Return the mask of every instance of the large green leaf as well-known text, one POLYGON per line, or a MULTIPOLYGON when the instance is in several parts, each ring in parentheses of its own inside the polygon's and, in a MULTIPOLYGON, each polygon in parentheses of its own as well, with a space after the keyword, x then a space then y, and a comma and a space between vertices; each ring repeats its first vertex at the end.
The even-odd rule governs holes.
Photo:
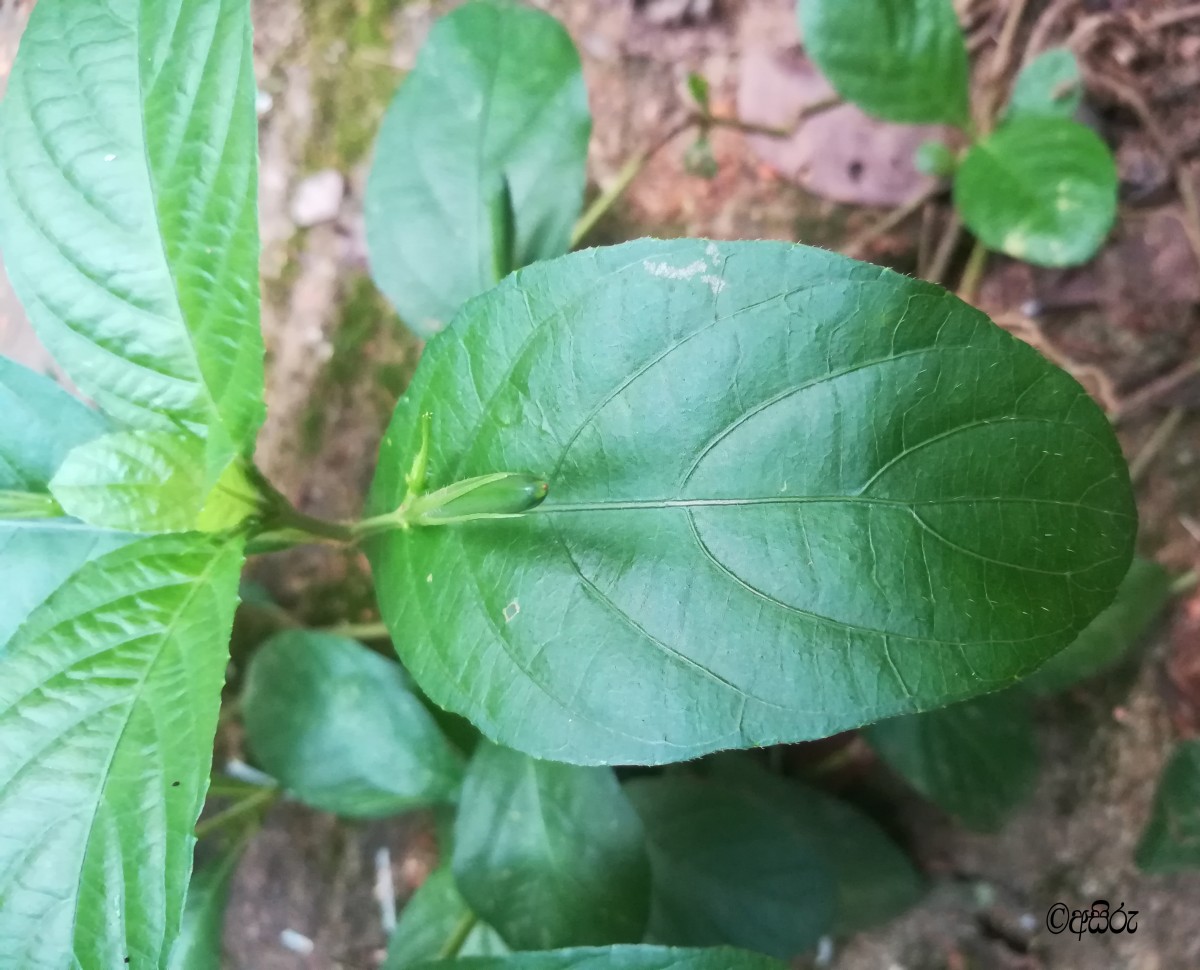
POLYGON ((459 956, 497 956, 509 953, 508 949, 494 929, 476 918, 459 892, 449 865, 443 865, 430 875, 404 907, 389 944, 387 958, 381 970, 410 970, 457 947, 454 951, 459 956))
POLYGON ((1161 566, 1150 560, 1135 558, 1111 605, 1096 617, 1067 648, 1054 656, 1022 683, 1022 687, 1038 694, 1050 694, 1065 690, 1080 680, 1098 675, 1118 663, 1161 612, 1170 596, 1171 577, 1161 566))
POLYGON ((137 970, 158 970, 165 964, 178 928, 192 864, 193 828, 204 800, 241 560, 240 542, 222 544, 191 535, 142 539, 84 566, 29 617, 0 653, 0 941, 0 966, 31 970, 129 966, 137 970))
POLYGON ((222 939, 227 902, 234 874, 248 839, 244 836, 224 846, 216 856, 196 868, 192 875, 179 934, 172 948, 166 970, 222 970, 222 939))
POLYGON ((11 280, 42 339, 83 391, 124 424, 161 430, 185 429, 207 440, 206 470, 212 480, 236 453, 249 451, 262 417, 262 340, 258 328, 255 79, 251 59, 249 3, 243 0, 201 2, 129 0, 42 0, 30 16, 0 115, 0 241, 11 280))
POLYGON ((654 879, 653 906, 648 938, 661 943, 692 946, 733 945, 790 959, 813 946, 832 927, 836 905, 835 880, 819 844, 818 829, 806 830, 802 821, 723 786, 684 776, 663 776, 632 781, 625 787, 645 823, 654 879))
POLYGON ((423 965, 421 970, 785 970, 785 966, 773 958, 726 948, 690 949, 644 946, 619 945, 607 947, 571 949, 537 953, 519 953, 501 957, 470 957, 440 961, 423 965))
POLYGON ((532 759, 512 750, 485 744, 476 751, 467 771, 454 831, 453 869, 460 890, 468 905, 515 949, 547 949, 564 946, 637 941, 643 938, 649 909, 649 871, 641 823, 610 770, 574 766, 532 759))
POLYGON ((462 760, 444 737, 399 666, 351 640, 316 632, 292 630, 275 635, 257 650, 250 663, 241 700, 249 747, 259 765, 301 800, 320 809, 352 817, 384 817, 418 807, 452 800, 462 779, 462 760))
POLYGON ((1056 47, 1045 51, 1023 67, 1016 79, 1005 115, 1006 118, 1039 116, 1046 117, 1073 118, 1082 103, 1082 80, 1078 63, 1074 54, 1068 47, 1056 47))
MULTIPOLYGON (((105 433, 109 426, 103 417, 76 400, 49 379, 36 374, 6 358, 0 357, 0 484, 0 489, 43 493, 65 457, 75 447, 105 433)), ((34 608, 85 562, 129 541, 129 537, 61 520, 39 521, 6 521, 0 519, 0 645, 4 644, 34 608)))
POLYGON ((806 836, 816 847, 835 882, 836 908, 833 933, 848 936, 893 918, 915 904, 924 891, 923 881, 907 856, 877 824, 851 804, 803 784, 768 773, 741 754, 725 754, 709 760, 714 782, 731 787, 741 796, 755 802, 752 815, 770 811, 806 836))
POLYGON ((582 201, 590 118, 578 54, 565 30, 548 14, 505 0, 475 0, 438 21, 385 116, 378 140, 365 200, 367 235, 374 279, 412 329, 425 336, 440 330, 467 299, 490 287, 508 269, 566 253, 582 201))
POLYGON ((1200 868, 1200 739, 1180 743, 1171 756, 1158 785, 1150 818, 1144 831, 1136 853, 1137 864, 1145 872, 1166 873, 1200 868))
POLYGON ((525 517, 409 529, 368 542, 383 613, 405 665, 436 703, 471 719, 488 737, 531 754, 576 763, 663 763, 719 749, 816 738, 886 717, 936 707, 1009 685, 1064 647, 1110 601, 1128 566, 1136 521, 1124 462, 1107 419, 1072 378, 940 288, 819 250, 771 242, 727 243, 643 241, 575 254, 525 269, 464 308, 451 334, 432 341, 385 437, 371 504, 378 513, 397 507, 421 436, 422 412, 433 413, 430 487, 496 471, 530 471, 551 481, 549 499, 525 517))
POLYGON ((969 122, 969 68, 966 47, 951 0, 799 0, 798 11, 805 50, 841 96, 876 117, 902 123, 943 123, 964 126, 969 122))
POLYGON ((926 713, 892 719, 870 726, 865 734, 885 762, 934 803, 975 830, 990 831, 1000 828, 1010 812, 1032 792, 1039 766, 1036 739, 1027 695, 1019 690, 1008 690, 926 713))
POLYGON ((960 165, 954 187, 955 203, 966 225, 989 247, 1034 264, 1053 267, 1077 265, 1090 259, 1104 242, 1116 215, 1118 176, 1113 156, 1103 141, 1089 128, 1066 118, 1020 116, 1001 125, 995 132, 973 145, 960 165))

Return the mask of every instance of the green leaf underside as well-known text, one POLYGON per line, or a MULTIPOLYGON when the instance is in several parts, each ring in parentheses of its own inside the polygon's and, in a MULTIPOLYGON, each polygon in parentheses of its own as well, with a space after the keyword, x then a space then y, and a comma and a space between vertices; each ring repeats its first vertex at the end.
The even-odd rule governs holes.
POLYGON ((755 803, 751 815, 770 811, 807 837, 815 846, 836 883, 836 911, 832 933, 845 937, 894 918, 915 903, 924 891, 923 881, 904 852, 875 822, 852 805, 806 785, 771 774, 748 759, 736 754, 726 754, 709 759, 713 783, 734 789, 739 796, 755 803))
POLYGON ((951 0, 860 0, 850 3, 845 0, 799 0, 798 13, 805 50, 841 96, 877 118, 903 123, 943 123, 963 126, 969 121, 969 68, 966 47, 951 0))
POLYGON ((505 0, 475 0, 438 21, 383 120, 365 199, 367 237, 374 278, 409 327, 425 337, 443 328, 463 302, 494 284, 497 262, 494 213, 496 193, 506 180, 514 216, 512 262, 520 266, 566 253, 583 198, 590 118, 578 54, 565 30, 551 16, 505 0))
POLYGON ((551 481, 549 499, 526 517, 379 537, 368 543, 384 616, 406 666, 436 703, 467 717, 490 738, 537 756, 579 763, 664 763, 715 750, 817 738, 885 717, 939 706, 1008 685, 1066 645, 1110 600, 1128 565, 1136 522, 1125 466, 1108 422, 1075 381, 944 290, 832 254, 783 244, 642 241, 573 255, 525 269, 464 309, 449 336, 432 341, 385 437, 371 504, 380 513, 399 505, 424 410, 435 414, 430 487, 498 469, 526 469, 551 481))
POLYGON ((196 868, 191 877, 186 904, 179 934, 172 948, 166 970, 222 970, 222 938, 226 908, 233 877, 247 841, 244 836, 228 846, 213 860, 196 868))
POLYGON ((162 430, 185 429, 207 440, 206 470, 210 478, 252 444, 263 414, 262 338, 259 329, 255 83, 251 60, 249 5, 242 0, 42 0, 29 19, 0 116, 0 238, 12 282, 41 338, 84 393, 125 425, 162 430))
POLYGON ((1170 596, 1170 575, 1154 561, 1135 558, 1111 605, 1095 618, 1067 648, 1054 656, 1022 683, 1022 687, 1038 694, 1049 694, 1063 691, 1083 679, 1095 676, 1116 665, 1162 611, 1170 596))
POLYGON ((534 760, 512 750, 484 744, 476 752, 467 770, 454 831, 453 869, 459 890, 470 907, 514 949, 540 949, 607 942, 634 942, 643 939, 649 910, 650 875, 641 823, 610 770, 534 760))
POLYGON ((306 631, 286 631, 271 638, 256 651, 249 665, 242 701, 248 743, 257 763, 300 800, 319 809, 351 817, 386 817, 412 808, 452 801, 462 778, 462 760, 445 739, 399 666, 349 639, 306 631))
POLYGON ((193 830, 205 793, 241 560, 241 547, 189 535, 142 539, 86 565, 36 610, 0 653, 4 676, 0 681, 0 965, 32 970, 120 966, 156 970, 164 965, 179 924, 192 865, 193 830))
POLYGON ((989 247, 1036 265, 1059 267, 1077 265, 1090 259, 1104 242, 1116 216, 1118 177, 1114 159, 1104 142, 1088 128, 1065 118, 1017 117, 971 147, 958 171, 954 187, 955 203, 967 227, 989 247))
POLYGON ((626 789, 645 823, 654 877, 653 905, 648 938, 660 943, 690 946, 733 945, 789 960, 811 947, 832 927, 836 905, 835 882, 816 840, 783 813, 714 784, 680 775, 630 781, 626 789))
POLYGON ((1038 774, 1038 750, 1028 698, 1021 690, 1010 690, 930 712, 885 721, 868 727, 865 735, 887 764, 907 780, 917 791, 974 830, 997 831, 1011 812, 1031 793, 1038 774))
POLYGON ((1137 864, 1144 871, 1154 873, 1168 873, 1200 868, 1200 739, 1180 743, 1172 754, 1160 779, 1149 821, 1144 831, 1136 854, 1137 864))
MULTIPOLYGON (((390 940, 387 957, 381 970, 408 970, 438 957, 466 921, 472 918, 471 912, 458 890, 450 866, 444 863, 425 880, 405 906, 390 940)), ((501 956, 510 951, 491 926, 477 921, 467 935, 458 951, 459 956, 501 956)))
POLYGON ((609 947, 583 948, 536 953, 518 953, 502 957, 471 957, 432 962, 421 966, 421 970, 785 970, 784 965, 773 958, 726 948, 689 949, 639 945, 618 945, 609 947))
MULTIPOLYGON (((43 493, 65 457, 75 447, 107 432, 107 421, 50 380, 0 356, 0 449, 0 488, 43 493)), ((4 645, 28 615, 85 562, 131 541, 129 536, 97 530, 68 521, 0 521, 0 645, 4 645)))
POLYGON ((1077 60, 1069 48, 1059 47, 1045 51, 1024 67, 1017 77, 1005 116, 1007 118, 1040 116, 1045 117, 1073 118, 1082 103, 1082 80, 1077 60))

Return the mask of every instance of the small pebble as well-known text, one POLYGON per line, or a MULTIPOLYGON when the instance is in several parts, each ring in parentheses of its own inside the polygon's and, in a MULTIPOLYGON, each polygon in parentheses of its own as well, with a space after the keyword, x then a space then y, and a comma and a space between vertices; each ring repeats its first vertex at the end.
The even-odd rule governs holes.
POLYGON ((302 180, 296 187, 291 201, 290 214, 293 222, 300 228, 308 228, 333 220, 337 217, 345 191, 345 179, 341 173, 331 168, 316 173, 302 180))

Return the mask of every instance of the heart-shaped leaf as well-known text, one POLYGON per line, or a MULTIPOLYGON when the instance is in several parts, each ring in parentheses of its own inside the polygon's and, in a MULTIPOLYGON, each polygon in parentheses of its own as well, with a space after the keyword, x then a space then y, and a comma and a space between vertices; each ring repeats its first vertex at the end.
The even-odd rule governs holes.
POLYGON ((399 666, 349 639, 308 631, 286 631, 271 638, 256 651, 249 665, 242 701, 248 744, 257 762, 300 800, 320 809, 351 817, 386 817, 416 807, 452 801, 462 778, 462 760, 444 737, 399 666))
POLYGON ((1129 564, 1136 521, 1125 465, 1108 420, 1073 379, 942 289, 823 251, 769 242, 641 241, 530 266, 466 307, 449 335, 432 340, 385 437, 371 504, 380 514, 398 507, 422 434, 421 413, 433 413, 430 488, 497 471, 531 472, 551 482, 548 500, 525 516, 418 528, 373 538, 368 545, 383 614, 406 666, 435 703, 468 717, 490 738, 537 756, 579 763, 663 763, 721 749, 817 738, 886 717, 941 706, 1011 684, 1064 647, 1110 601, 1129 564))
POLYGON ((1064 118, 1021 116, 1001 125, 995 132, 973 145, 960 165, 954 187, 955 203, 965 224, 989 247, 1039 266, 1060 267, 1076 265, 1089 260, 1103 243, 1115 219, 1118 181, 1115 162, 1105 143, 1089 128, 1064 118))
POLYGON ((1010 813, 1030 794, 1038 776, 1038 752, 1027 694, 1018 689, 1000 692, 935 711, 887 720, 868 727, 866 737, 885 761, 923 795, 974 830, 991 831, 999 829, 1010 813))
POLYGON ((813 831, 806 831, 803 823, 737 792, 696 778, 669 775, 635 780, 625 786, 646 827, 654 880, 653 905, 648 938, 660 943, 689 946, 731 945, 790 959, 810 948, 832 927, 836 905, 835 880, 813 831))
POLYGON ((649 871, 641 823, 610 770, 580 767, 532 759, 509 749, 483 744, 469 764, 454 830, 453 869, 463 899, 515 949, 548 949, 559 946, 638 941, 643 938, 649 909, 649 871))
POLYGON ((784 965, 773 958, 727 948, 689 949, 639 945, 618 945, 607 947, 571 949, 548 952, 518 953, 502 957, 469 957, 440 961, 423 965, 420 970, 785 970, 784 965))
POLYGON ((52 970, 73 966, 157 970, 165 965, 179 926, 192 863, 193 831, 205 794, 241 561, 240 544, 187 535, 141 539, 85 565, 37 609, 0 652, 0 958, 0 966, 52 970))
POLYGON ((799 0, 798 13, 805 50, 841 96, 877 118, 902 123, 943 123, 964 126, 969 122, 969 67, 966 47, 951 0, 799 0))
POLYGON ((235 454, 249 451, 262 418, 262 339, 258 328, 257 137, 249 3, 244 0, 160 4, 129 0, 42 0, 31 15, 0 111, 0 239, 11 280, 38 333, 81 390, 123 423, 140 428, 193 433, 205 439, 207 476, 212 482, 235 454))
POLYGON ((1037 694, 1052 694, 1065 690, 1081 680, 1095 676, 1114 666, 1136 644, 1138 639, 1162 611, 1170 596, 1170 576, 1155 562, 1140 558, 1135 558, 1111 605, 1095 618, 1067 648, 1054 656, 1022 683, 1022 687, 1037 694))
POLYGON ((494 929, 477 919, 459 893, 449 865, 443 865, 431 874, 406 904, 390 940, 387 958, 381 970, 409 970, 441 956, 452 949, 459 956, 500 956, 510 952, 494 929))
POLYGON ((1043 52, 1022 68, 1016 79, 1005 117, 1044 117, 1073 118, 1082 103, 1082 80, 1077 60, 1070 48, 1058 47, 1043 52))
POLYGON ((511 269, 566 252, 582 201, 590 120, 579 57, 566 31, 551 16, 508 0, 474 0, 437 22, 383 120, 365 200, 366 229, 374 278, 409 327, 425 337, 441 329, 466 300, 488 288, 511 269))
POLYGON ((1136 853, 1137 865, 1144 871, 1154 873, 1168 873, 1200 868, 1200 739, 1180 743, 1172 754, 1160 779, 1151 814, 1136 853))

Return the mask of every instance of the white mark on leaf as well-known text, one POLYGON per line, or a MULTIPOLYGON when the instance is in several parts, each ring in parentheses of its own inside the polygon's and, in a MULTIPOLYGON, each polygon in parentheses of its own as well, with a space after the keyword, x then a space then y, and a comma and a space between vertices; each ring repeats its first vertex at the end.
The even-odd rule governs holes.
POLYGON ((426 579, 427 584, 432 584, 433 580, 433 574, 431 574, 433 573, 427 574, 426 579))
POLYGON ((511 623, 520 612, 520 606, 518 601, 514 599, 503 609, 503 615, 506 623, 511 623))
POLYGON ((726 281, 716 276, 710 274, 706 274, 700 278, 704 282, 709 286, 714 295, 718 294, 726 287, 726 281))
POLYGON ((645 260, 643 264, 645 269, 650 275, 662 278, 680 280, 690 279, 707 271, 708 265, 704 260, 697 260, 684 267, 673 266, 664 262, 656 262, 652 260, 645 260))
POLYGON ((104 158, 104 162, 111 162, 115 160, 117 156, 114 154, 107 154, 104 158))

